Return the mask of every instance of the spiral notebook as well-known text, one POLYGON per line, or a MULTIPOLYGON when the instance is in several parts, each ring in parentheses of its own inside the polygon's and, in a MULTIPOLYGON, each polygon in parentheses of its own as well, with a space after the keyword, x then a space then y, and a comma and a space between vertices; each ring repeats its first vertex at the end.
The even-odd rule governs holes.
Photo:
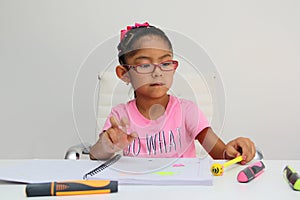
POLYGON ((98 167, 87 173, 82 177, 84 178, 82 179, 87 180, 89 176, 93 176, 98 173, 102 171, 119 160, 121 157, 122 156, 118 154, 109 159, 98 167))
POLYGON ((82 180, 83 176, 97 168, 101 168, 102 169, 95 172, 93 176, 88 175, 86 179, 104 179, 115 180, 119 182, 119 184, 135 184, 158 185, 212 185, 212 176, 210 172, 210 158, 182 158, 178 159, 170 158, 136 158, 120 156, 106 164, 102 161, 80 160, 63 160, 39 159, 7 160, 4 162, 0 162, 0 180, 21 183, 33 183, 70 180, 82 180), (106 166, 102 167, 104 163, 106 166))
POLYGON ((163 185, 212 185, 212 176, 210 170, 211 161, 207 158, 157 158, 153 159, 149 158, 141 158, 119 157, 115 157, 108 161, 109 167, 100 166, 101 169, 97 168, 91 171, 95 173, 90 176, 84 176, 88 179, 106 179, 115 180, 119 182, 119 184, 130 184, 163 185))

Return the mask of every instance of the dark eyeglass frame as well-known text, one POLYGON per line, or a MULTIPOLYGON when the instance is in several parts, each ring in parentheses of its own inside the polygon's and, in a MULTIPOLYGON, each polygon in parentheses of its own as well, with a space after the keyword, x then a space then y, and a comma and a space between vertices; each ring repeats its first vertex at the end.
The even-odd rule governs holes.
POLYGON ((137 65, 126 65, 128 64, 121 65, 127 68, 128 70, 132 69, 138 73, 141 74, 149 74, 154 72, 157 66, 158 67, 159 67, 161 71, 172 71, 177 69, 178 65, 178 61, 176 60, 166 60, 168 61, 164 61, 158 64, 150 63, 141 64, 137 65), (146 65, 150 65, 154 66, 152 71, 150 73, 150 71, 145 73, 143 72, 138 71, 138 68, 141 67, 145 66, 146 65), (171 63, 175 65, 171 68, 173 69, 168 69, 164 68, 163 64, 168 64, 166 63, 171 63))

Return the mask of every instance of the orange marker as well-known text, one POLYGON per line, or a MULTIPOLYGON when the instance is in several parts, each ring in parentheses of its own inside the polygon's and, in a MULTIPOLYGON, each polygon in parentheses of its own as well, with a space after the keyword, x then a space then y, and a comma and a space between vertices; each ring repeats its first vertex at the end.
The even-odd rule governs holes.
POLYGON ((117 192, 118 190, 118 182, 116 181, 104 180, 80 180, 76 181, 57 182, 41 183, 36 183, 28 184, 26 187, 26 193, 27 197, 42 196, 58 196, 73 195, 96 194, 110 193, 117 192))
POLYGON ((223 174, 224 168, 236 163, 237 163, 243 160, 243 157, 241 156, 239 156, 235 158, 222 164, 216 163, 214 163, 211 167, 211 171, 214 176, 222 176, 223 174))

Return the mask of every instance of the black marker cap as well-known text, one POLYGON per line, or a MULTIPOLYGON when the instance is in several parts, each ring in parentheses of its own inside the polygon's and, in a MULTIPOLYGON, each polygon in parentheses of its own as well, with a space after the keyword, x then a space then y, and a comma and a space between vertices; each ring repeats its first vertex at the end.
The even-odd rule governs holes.
POLYGON ((31 183, 33 184, 28 184, 26 187, 26 192, 25 190, 27 197, 44 196, 51 196, 51 183, 31 183))

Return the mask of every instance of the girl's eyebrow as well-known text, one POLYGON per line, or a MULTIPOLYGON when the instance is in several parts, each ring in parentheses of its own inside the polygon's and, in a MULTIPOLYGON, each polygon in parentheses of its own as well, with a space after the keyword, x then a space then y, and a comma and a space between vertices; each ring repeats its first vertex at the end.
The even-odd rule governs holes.
POLYGON ((158 58, 161 59, 168 57, 172 57, 172 54, 168 53, 160 57, 158 58))
MULTIPOLYGON (((134 59, 136 60, 134 61, 138 60, 147 59, 147 60, 151 60, 151 57, 144 56, 140 56, 134 59)), ((172 54, 166 53, 168 54, 165 54, 162 56, 157 59, 161 59, 160 60, 167 57, 172 57, 172 54)))
POLYGON ((145 56, 140 56, 134 59, 135 61, 140 60, 146 59, 150 60, 152 58, 145 56))

